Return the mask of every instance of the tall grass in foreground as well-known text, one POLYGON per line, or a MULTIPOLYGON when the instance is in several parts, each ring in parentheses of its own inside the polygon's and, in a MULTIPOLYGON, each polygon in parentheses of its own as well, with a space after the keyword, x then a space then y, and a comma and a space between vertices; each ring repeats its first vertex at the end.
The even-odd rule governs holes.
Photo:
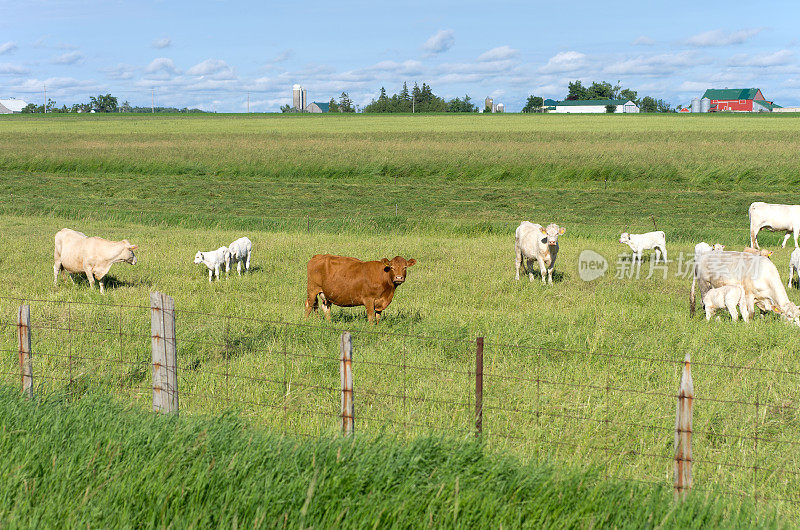
POLYGON ((523 464, 513 458, 484 454, 480 442, 423 437, 401 445, 388 437, 322 438, 293 439, 258 430, 227 414, 218 419, 180 418, 135 412, 98 395, 87 395, 70 406, 51 398, 27 402, 7 388, 0 388, 0 527, 303 527, 336 528, 449 526, 465 528, 533 527, 584 528, 726 527, 739 528, 787 526, 772 513, 759 512, 748 502, 690 494, 686 502, 674 505, 670 488, 600 480, 600 473, 591 469, 558 469, 542 464, 523 464))

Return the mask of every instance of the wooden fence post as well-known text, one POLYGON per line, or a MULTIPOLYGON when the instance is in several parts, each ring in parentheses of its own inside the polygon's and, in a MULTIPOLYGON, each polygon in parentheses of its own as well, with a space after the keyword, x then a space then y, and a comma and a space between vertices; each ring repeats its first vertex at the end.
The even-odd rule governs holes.
POLYGON ((18 344, 19 360, 21 375, 22 390, 23 394, 30 399, 33 397, 31 346, 30 313, 30 309, 29 305, 20 305, 18 315, 18 344))
POLYGON ((352 435, 354 431, 354 411, 353 388, 352 357, 352 341, 350 332, 343 332, 341 336, 340 347, 341 405, 342 431, 343 435, 352 435))
POLYGON ((476 360, 475 383, 475 423, 476 437, 482 436, 483 416, 483 361, 484 337, 476 337, 476 360))
POLYGON ((162 293, 156 292, 150 294, 151 302, 151 327, 152 349, 153 379, 153 410, 168 413, 177 413, 179 409, 177 379, 177 363, 174 309, 174 299, 162 293))
POLYGON ((690 353, 686 353, 677 402, 674 445, 675 450, 674 463, 674 497, 676 501, 685 498, 687 492, 692 486, 692 450, 691 446, 692 436, 692 417, 694 392, 691 371, 690 353))

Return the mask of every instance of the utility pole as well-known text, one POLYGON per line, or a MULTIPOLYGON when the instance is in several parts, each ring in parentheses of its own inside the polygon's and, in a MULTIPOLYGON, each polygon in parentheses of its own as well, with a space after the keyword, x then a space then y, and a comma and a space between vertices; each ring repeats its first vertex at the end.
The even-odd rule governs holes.
POLYGON ((154 113, 155 89, 153 89, 155 88, 151 89, 152 99, 151 107, 152 113, 154 113))
POLYGON ((44 106, 43 104, 44 113, 47 113, 47 103, 46 88, 46 84, 43 84, 44 94, 44 106))
POLYGON ((247 92, 247 113, 250 113, 250 94, 251 93, 247 92))

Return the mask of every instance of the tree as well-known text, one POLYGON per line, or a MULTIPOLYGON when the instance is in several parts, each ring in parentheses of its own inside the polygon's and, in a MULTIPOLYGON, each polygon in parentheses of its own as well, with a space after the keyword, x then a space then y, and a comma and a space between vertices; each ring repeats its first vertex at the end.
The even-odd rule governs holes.
POLYGON ((657 102, 657 112, 662 113, 667 113, 672 112, 672 109, 669 103, 661 99, 660 98, 657 102))
POLYGON ((447 112, 477 112, 477 107, 471 101, 471 97, 466 94, 463 100, 459 98, 455 98, 449 101, 447 107, 447 112))
POLYGON ((626 101, 633 101, 634 103, 638 103, 637 92, 631 89, 624 89, 619 92, 617 99, 621 99, 626 101))
MULTIPOLYGON (((120 111, 123 112, 130 112, 132 108, 128 101, 126 99, 120 107, 120 111)), ((188 109, 184 109, 187 111, 188 113, 188 109)))
POLYGON ((614 99, 614 88, 609 82, 594 82, 586 89, 587 99, 614 99))
POLYGON ((288 113, 292 111, 292 107, 287 104, 282 106, 281 105, 280 109, 282 113, 288 113))
POLYGON ((615 113, 618 106, 610 104, 605 106, 606 113, 615 113))
POLYGON ((355 108, 352 101, 346 92, 342 92, 339 100, 339 104, 340 112, 347 113, 355 113, 355 108))
POLYGON ((38 112, 37 107, 35 104, 31 103, 21 109, 21 113, 34 113, 38 112))
POLYGON ((543 105, 544 105, 543 98, 530 95, 527 100, 525 105, 522 110, 523 113, 541 112, 543 105))
POLYGON ((333 97, 332 96, 329 102, 329 112, 340 112, 339 106, 333 97))
POLYGON ((576 80, 575 82, 570 82, 568 85, 568 94, 565 100, 583 100, 588 99, 588 95, 587 90, 582 84, 580 80, 576 80))
POLYGON ((658 111, 657 103, 655 99, 649 96, 645 96, 640 103, 640 112, 645 113, 654 113, 658 111))
POLYGON ((117 98, 112 96, 110 93, 105 95, 100 95, 90 98, 90 104, 95 112, 117 112, 117 98))

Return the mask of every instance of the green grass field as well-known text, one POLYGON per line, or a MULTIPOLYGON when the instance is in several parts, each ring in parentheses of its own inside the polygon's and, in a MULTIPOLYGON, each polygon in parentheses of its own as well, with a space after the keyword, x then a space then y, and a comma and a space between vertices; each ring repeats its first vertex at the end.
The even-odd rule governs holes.
MULTIPOLYGON (((695 485, 739 496, 800 501, 800 449, 797 445, 800 331, 768 315, 749 324, 688 318, 689 279, 673 260, 666 278, 616 278, 628 252, 617 240, 621 231, 665 230, 671 260, 701 240, 720 242, 735 250, 748 244, 747 207, 754 200, 795 203, 800 123, 788 117, 714 116, 504 116, 293 117, 271 116, 0 118, 0 177, 3 296, 75 302, 147 305, 149 291, 159 290, 176 297, 182 412, 212 415, 231 407, 257 424, 287 432, 335 433, 339 406, 337 340, 342 329, 354 332, 357 430, 413 436, 444 428, 462 435, 472 429, 474 339, 486 336, 485 430, 488 448, 539 461, 596 464, 606 475, 669 485, 676 394, 683 355, 690 353, 695 365, 695 485), (365 323, 363 310, 335 309, 333 322, 303 321, 306 260, 319 252, 373 259, 401 255, 418 259, 377 329, 365 323), (52 284, 52 236, 64 226, 112 239, 126 238, 140 245, 137 266, 115 265, 105 297, 84 282, 52 284), (521 220, 565 225, 553 286, 514 280, 513 230, 521 220), (191 262, 196 250, 212 250, 244 234, 254 241, 253 273, 208 285, 206 269, 191 262), (578 277, 578 255, 591 248, 609 259, 609 274, 588 284, 578 277)), ((42 392, 62 389, 69 378, 80 393, 99 380, 123 400, 148 406, 149 311, 33 302, 32 323, 54 329, 34 330, 35 369, 42 392), (106 331, 65 333, 61 328, 106 331), (71 365, 57 355, 74 355, 71 365)), ((0 299, 4 382, 17 384, 13 322, 18 301, 0 299)), ((779 235, 761 235, 785 281, 789 250, 778 249, 779 235)), ((797 503, 772 500, 769 505, 796 516, 797 503)))
POLYGON ((267 434, 230 415, 213 419, 180 419, 146 415, 92 396, 68 407, 52 399, 29 403, 3 389, 0 393, 0 500, 0 522, 5 527, 94 527, 135 528, 168 527, 319 528, 416 527, 491 528, 686 527, 745 528, 788 525, 771 510, 757 510, 752 502, 731 503, 702 494, 691 495, 682 505, 673 505, 671 490, 615 481, 598 481, 598 469, 524 464, 516 458, 485 454, 479 443, 424 437, 405 444, 390 437, 345 439, 296 439, 267 434))

